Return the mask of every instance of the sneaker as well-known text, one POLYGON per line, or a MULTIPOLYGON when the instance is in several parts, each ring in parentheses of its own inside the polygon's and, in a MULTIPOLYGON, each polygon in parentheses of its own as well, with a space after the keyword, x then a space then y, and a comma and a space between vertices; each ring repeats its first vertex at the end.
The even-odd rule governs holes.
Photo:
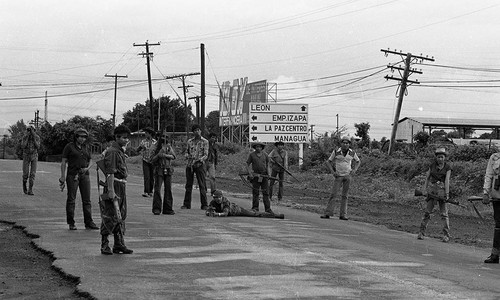
POLYGON ((424 234, 421 232, 420 231, 417 237, 417 239, 422 240, 424 239, 424 234))
POLYGON ((350 219, 344 216, 340 216, 339 219, 342 220, 348 220, 350 219))
POLYGON ((329 215, 323 214, 325 215, 321 215, 320 218, 324 219, 328 219, 331 217, 329 215))
POLYGON ((147 193, 143 193, 142 196, 145 197, 149 197, 149 194, 147 193))
POLYGON ((492 254, 483 262, 486 263, 494 263, 498 264, 500 260, 499 257, 499 255, 492 254))
POLYGON ((101 248, 101 254, 106 255, 112 255, 113 253, 110 247, 108 246, 104 247, 106 248, 101 248))
POLYGON ((97 230, 100 228, 93 222, 86 224, 85 227, 86 229, 93 230, 97 230))
POLYGON ((443 236, 442 241, 442 242, 447 243, 449 242, 450 238, 447 236, 443 236))
POLYGON ((77 230, 77 228, 74 224, 70 224, 69 226, 69 230, 77 230))

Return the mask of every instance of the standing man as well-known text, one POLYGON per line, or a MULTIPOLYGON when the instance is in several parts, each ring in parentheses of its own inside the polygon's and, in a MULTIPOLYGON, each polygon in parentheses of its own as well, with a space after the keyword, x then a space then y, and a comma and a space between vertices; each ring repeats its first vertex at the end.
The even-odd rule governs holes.
POLYGON ((213 196, 215 189, 216 191, 215 171, 217 166, 218 160, 218 150, 219 152, 218 146, 216 142, 218 136, 214 133, 210 133, 209 136, 209 152, 208 157, 206 163, 206 170, 210 183, 211 195, 213 196))
POLYGON ((141 152, 142 156, 143 175, 144 185, 144 193, 141 195, 144 197, 153 197, 154 180, 153 167, 151 163, 151 153, 157 141, 153 137, 154 131, 151 127, 147 127, 142 130, 145 132, 145 138, 140 143, 139 147, 137 148, 137 152, 141 152))
MULTIPOLYGON (((278 175, 279 181, 278 198, 278 202, 282 200, 283 192, 283 184, 285 172, 288 168, 288 152, 284 148, 284 144, 281 140, 275 143, 275 149, 273 149, 269 155, 272 170, 271 177, 276 178, 278 175)), ((272 201, 273 191, 273 186, 276 180, 271 178, 270 183, 269 193, 270 201, 272 201)))
POLYGON ((108 199, 103 201, 101 210, 102 220, 100 231, 101 235, 101 253, 105 255, 120 254, 118 253, 128 254, 132 254, 134 251, 126 247, 124 241, 125 225, 125 221, 127 214, 126 189, 126 181, 128 173, 124 148, 129 141, 129 137, 131 133, 128 126, 120 125, 115 128, 114 132, 115 140, 106 152, 104 160, 104 172, 106 175, 106 185, 104 193, 107 193, 108 199), (108 238, 110 234, 114 234, 114 241, 113 250, 110 249, 108 238))
POLYGON ((188 140, 187 145, 186 158, 187 162, 186 171, 186 180, 184 201, 181 209, 191 209, 192 192, 194 177, 195 173, 196 175, 200 193, 201 209, 206 210, 208 206, 206 191, 207 191, 206 182, 205 161, 207 160, 209 153, 209 141, 201 136, 201 129, 199 125, 195 124, 192 127, 192 132, 194 133, 194 137, 188 140))
POLYGON ((32 125, 28 125, 26 132, 21 141, 21 145, 23 152, 23 174, 22 178, 23 182, 23 190, 24 194, 34 195, 32 188, 33 188, 36 173, 38 157, 38 150, 40 147, 40 137, 36 134, 35 129, 32 125), (29 189, 27 186, 28 180, 29 178, 29 189))
POLYGON ((74 216, 77 190, 80 189, 85 227, 87 229, 98 229, 92 218, 90 194, 90 184, 89 171, 91 163, 91 157, 87 149, 85 144, 88 138, 88 133, 86 129, 82 128, 77 128, 74 133, 74 141, 67 144, 63 150, 61 165, 61 176, 59 180, 61 184, 66 182, 67 188, 66 214, 67 222, 70 230, 77 230, 75 223, 74 216), (66 165, 69 167, 66 175, 66 165))
POLYGON ((341 140, 341 147, 333 151, 326 163, 327 166, 334 177, 334 182, 331 195, 324 213, 321 218, 329 219, 333 214, 333 208, 335 200, 342 186, 342 194, 341 198, 339 220, 348 220, 347 215, 347 195, 352 177, 360 166, 360 160, 355 152, 350 148, 351 142, 349 138, 343 137, 341 140))
POLYGON ((492 263, 499 264, 500 246, 500 151, 491 155, 488 162, 484 178, 483 193, 483 203, 486 204, 492 203, 494 214, 493 213, 495 224, 492 249, 491 254, 483 263, 492 263))
POLYGON ((259 211, 259 198, 260 190, 262 190, 263 201, 265 210, 264 212, 273 213, 270 206, 269 194, 269 188, 268 175, 270 171, 269 157, 263 150, 266 145, 260 142, 256 142, 251 145, 256 150, 249 154, 247 161, 247 171, 249 175, 249 178, 252 183, 252 210, 259 211))

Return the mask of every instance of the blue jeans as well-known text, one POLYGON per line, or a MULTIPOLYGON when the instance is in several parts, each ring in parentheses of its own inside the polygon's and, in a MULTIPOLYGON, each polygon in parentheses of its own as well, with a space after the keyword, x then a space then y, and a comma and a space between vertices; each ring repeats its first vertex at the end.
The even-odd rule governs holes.
POLYGON ((84 218, 84 222, 87 226, 93 222, 91 211, 90 188, 90 179, 88 174, 85 175, 67 175, 66 180, 67 190, 66 213, 67 220, 67 224, 73 225, 75 224, 74 215, 76 200, 77 190, 80 189, 80 193, 82 201, 82 205, 84 218))
POLYGON ((156 211, 161 211, 164 213, 173 212, 173 206, 172 183, 172 176, 163 174, 161 175, 155 175, 155 183, 153 201, 152 209, 153 213, 156 211), (163 204, 162 206, 161 187, 164 182, 164 191, 163 204))
POLYGON ((350 185, 351 179, 351 175, 345 176, 336 176, 334 181, 331 194, 329 198, 328 204, 325 210, 325 215, 333 216, 334 204, 336 200, 338 194, 341 188, 342 188, 341 200, 340 205, 340 212, 339 217, 345 217, 347 213, 347 203, 348 197, 347 197, 350 185))
POLYGON ((143 160, 143 166, 142 164, 143 169, 144 189, 144 193, 153 193, 154 183, 154 179, 153 168, 152 164, 143 160))
POLYGON ((23 177, 23 182, 25 182, 29 180, 31 186, 32 186, 35 178, 37 168, 38 154, 23 154, 23 172, 22 179, 23 177))
POLYGON ((206 190, 207 192, 206 183, 206 176, 205 167, 203 163, 202 165, 197 168, 193 167, 186 167, 186 178, 185 193, 183 205, 187 208, 191 208, 192 195, 192 191, 194 179, 194 175, 196 174, 196 176, 199 188, 200 195, 201 207, 208 206, 207 199, 206 190))

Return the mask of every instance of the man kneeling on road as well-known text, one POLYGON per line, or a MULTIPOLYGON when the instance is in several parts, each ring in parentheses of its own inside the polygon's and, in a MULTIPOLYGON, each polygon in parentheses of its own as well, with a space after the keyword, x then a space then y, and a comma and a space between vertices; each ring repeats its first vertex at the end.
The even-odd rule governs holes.
POLYGON ((256 217, 284 219, 284 215, 265 212, 261 212, 252 210, 248 210, 240 207, 234 203, 232 203, 225 197, 223 195, 222 191, 216 189, 213 194, 213 200, 210 202, 209 207, 206 212, 207 216, 217 217, 240 216, 256 217))

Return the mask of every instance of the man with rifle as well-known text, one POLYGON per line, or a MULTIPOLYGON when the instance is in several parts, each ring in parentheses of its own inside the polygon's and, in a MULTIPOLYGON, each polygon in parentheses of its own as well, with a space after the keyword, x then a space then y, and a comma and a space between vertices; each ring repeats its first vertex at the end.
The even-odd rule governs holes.
MULTIPOLYGON (((269 156, 271 163, 271 168, 272 170, 271 177, 279 177, 277 200, 281 202, 283 195, 283 183, 285 176, 285 172, 288 168, 288 152, 284 148, 284 144, 281 140, 275 143, 276 148, 272 150, 269 156)), ((272 179, 271 178, 270 183, 269 193, 270 199, 272 202, 273 191, 273 187, 276 180, 272 179)))
POLYGON ((128 173, 124 148, 128 143, 131 132, 128 127, 121 125, 115 128, 114 132, 115 140, 106 152, 103 165, 103 171, 106 176, 104 195, 101 208, 102 220, 100 231, 101 235, 101 253, 105 255, 109 255, 121 253, 126 254, 130 254, 134 251, 125 246, 124 240, 125 226, 125 221, 127 214, 126 189, 126 181, 128 173), (109 246, 108 235, 114 234, 114 243, 112 252, 109 246))
POLYGON ((258 142, 254 142, 251 147, 256 150, 249 154, 247 161, 246 160, 248 176, 252 184, 252 210, 259 211, 259 198, 260 190, 262 190, 263 201, 264 205, 265 212, 272 213, 271 206, 269 198, 269 186, 268 177, 270 173, 270 169, 269 156, 263 151, 265 144, 258 142))
POLYGON ((486 170, 484 179, 483 192, 483 203, 488 204, 492 202, 494 213, 495 229, 494 227, 493 245, 490 256, 483 263, 499 263, 500 247, 500 151, 491 155, 488 162, 486 170))

